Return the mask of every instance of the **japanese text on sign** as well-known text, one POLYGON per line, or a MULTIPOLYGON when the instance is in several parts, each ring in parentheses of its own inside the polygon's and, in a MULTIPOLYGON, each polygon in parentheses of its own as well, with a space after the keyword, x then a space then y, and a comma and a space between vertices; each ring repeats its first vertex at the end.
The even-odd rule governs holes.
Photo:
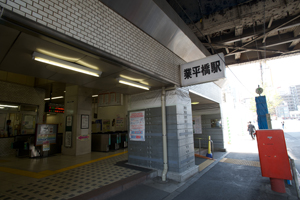
POLYGON ((131 112, 129 117, 130 119, 130 129, 129 136, 130 140, 137 141, 145 141, 145 111, 141 111, 137 112, 131 112))
POLYGON ((198 76, 198 74, 202 74, 202 76, 209 75, 211 73, 215 73, 223 71, 220 68, 220 60, 217 61, 213 62, 204 64, 201 66, 197 66, 190 68, 188 68, 184 69, 184 79, 187 79, 192 78, 192 77, 194 74, 197 78, 198 76))
POLYGON ((203 59, 202 59, 181 65, 181 82, 182 86, 185 86, 197 84, 205 82, 215 81, 222 78, 225 78, 225 71, 224 56, 222 52, 221 54, 210 56, 203 59))

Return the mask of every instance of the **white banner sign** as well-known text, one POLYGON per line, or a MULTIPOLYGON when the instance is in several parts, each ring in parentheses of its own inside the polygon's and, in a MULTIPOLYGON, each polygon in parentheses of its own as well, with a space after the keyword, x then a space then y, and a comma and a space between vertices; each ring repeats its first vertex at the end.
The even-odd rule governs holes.
POLYGON ((130 131, 129 136, 130 140, 137 141, 145 141, 145 111, 139 111, 137 112, 130 112, 130 117, 129 115, 130 123, 130 131))
POLYGON ((202 59, 184 64, 180 66, 181 80, 181 84, 182 86, 186 86, 198 84, 202 83, 215 81, 225 77, 225 67, 226 69, 224 55, 225 54, 221 53, 220 54, 216 54, 202 59))

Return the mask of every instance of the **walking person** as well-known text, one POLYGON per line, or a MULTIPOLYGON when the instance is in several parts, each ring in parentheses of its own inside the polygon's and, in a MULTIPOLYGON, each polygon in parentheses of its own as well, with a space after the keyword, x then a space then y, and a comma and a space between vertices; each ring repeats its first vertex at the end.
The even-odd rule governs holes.
POLYGON ((282 126, 282 129, 284 129, 284 121, 281 122, 282 126))
POLYGON ((255 139, 255 135, 254 134, 256 130, 254 125, 251 124, 251 121, 249 121, 248 127, 247 131, 248 129, 249 134, 253 140, 255 139))

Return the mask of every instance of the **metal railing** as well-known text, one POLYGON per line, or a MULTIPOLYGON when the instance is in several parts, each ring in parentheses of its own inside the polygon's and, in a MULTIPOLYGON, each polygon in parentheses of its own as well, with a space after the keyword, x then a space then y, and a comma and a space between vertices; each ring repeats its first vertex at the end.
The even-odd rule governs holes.
POLYGON ((213 140, 209 140, 204 138, 195 138, 198 139, 199 143, 198 141, 199 147, 199 153, 200 155, 201 145, 201 140, 206 141, 204 142, 208 142, 209 141, 211 145, 212 158, 213 158, 214 152, 214 147, 213 140))
POLYGON ((289 155, 290 162, 291 164, 293 177, 296 187, 298 199, 300 199, 300 189, 299 182, 300 176, 298 170, 296 169, 294 159, 292 159, 289 155))

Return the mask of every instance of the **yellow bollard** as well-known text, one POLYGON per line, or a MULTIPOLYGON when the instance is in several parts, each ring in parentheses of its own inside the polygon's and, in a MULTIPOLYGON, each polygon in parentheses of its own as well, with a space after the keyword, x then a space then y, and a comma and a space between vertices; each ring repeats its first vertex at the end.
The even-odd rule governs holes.
POLYGON ((212 158, 211 145, 211 141, 210 143, 211 137, 212 136, 208 136, 208 141, 209 139, 208 144, 208 153, 207 151, 206 157, 212 158))
POLYGON ((211 136, 208 136, 208 141, 209 139, 208 146, 208 154, 211 154, 211 146, 210 139, 211 141, 211 136))

